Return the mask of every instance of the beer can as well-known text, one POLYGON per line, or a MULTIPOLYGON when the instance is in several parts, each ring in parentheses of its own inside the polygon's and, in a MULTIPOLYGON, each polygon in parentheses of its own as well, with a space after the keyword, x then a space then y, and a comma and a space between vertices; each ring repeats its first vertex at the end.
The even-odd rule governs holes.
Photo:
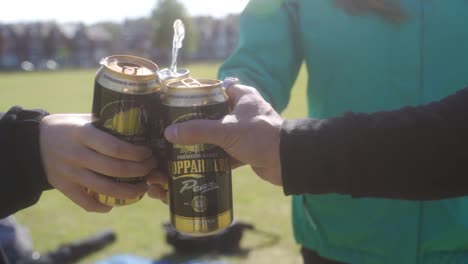
MULTIPOLYGON (((167 157, 166 148, 167 142, 164 136, 164 127, 161 119, 161 122, 159 126, 160 130, 153 133, 153 144, 154 148, 153 152, 158 161, 158 164, 160 164, 160 169, 168 176, 169 171, 166 165, 167 163, 167 157)), ((177 71, 175 72, 168 68, 164 68, 158 71, 159 78, 161 79, 162 85, 162 90, 164 90, 167 84, 171 82, 179 81, 185 78, 188 78, 190 74, 190 70, 183 68, 177 68, 177 71)), ((168 185, 160 185, 164 190, 168 191, 168 185)), ((161 200, 167 204, 169 198, 167 197, 161 200)))
MULTIPOLYGON (((153 133, 154 138, 153 139, 154 152, 159 164, 167 164, 166 151, 166 147, 167 143, 164 134, 164 126, 162 123, 162 118, 159 126, 160 130, 153 133)), ((181 68, 177 69, 177 73, 173 73, 169 68, 165 68, 158 71, 159 78, 161 79, 163 92, 168 83, 182 80, 183 79, 189 77, 189 70, 181 68)), ((160 166, 161 170, 167 174, 168 170, 166 166, 160 166)), ((162 186, 163 188, 167 190, 167 186, 162 186)))
MULTIPOLYGON (((93 124, 96 127, 128 142, 139 145, 146 145, 150 147, 150 133, 155 130, 154 126, 159 125, 160 113, 160 100, 161 82, 157 73, 158 67, 156 64, 143 58, 126 55, 114 55, 105 58, 100 61, 101 66, 97 72, 95 78, 93 102, 92 110, 93 124)), ((114 206, 126 205, 138 202, 142 197, 128 199, 121 199, 97 193, 91 190, 87 191, 103 204, 114 206)), ((106 176, 115 181, 135 184, 145 181, 145 177, 137 177, 123 178, 106 176)))
MULTIPOLYGON (((176 230, 194 236, 206 235, 218 232, 229 226, 233 219, 231 169, 230 158, 224 150, 217 146, 209 144, 189 145, 176 145, 168 142, 167 148, 169 175, 169 202, 171 222, 176 230)), ((220 119, 228 113, 227 95, 221 85, 221 81, 215 80, 207 80, 186 78, 180 81, 172 82, 167 85, 162 101, 162 116, 165 126, 195 119, 220 119)))
POLYGON ((165 68, 158 71, 159 78, 160 78, 162 82, 164 87, 170 82, 179 81, 190 76, 190 72, 188 69, 182 68, 177 68, 177 71, 175 72, 168 68, 165 68))

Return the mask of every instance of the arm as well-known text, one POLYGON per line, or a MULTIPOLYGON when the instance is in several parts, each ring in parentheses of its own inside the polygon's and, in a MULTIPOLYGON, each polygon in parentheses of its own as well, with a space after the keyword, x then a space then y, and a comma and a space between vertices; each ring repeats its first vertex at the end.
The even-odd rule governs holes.
POLYGON ((89 189, 105 195, 123 199, 137 197, 143 194, 147 188, 145 182, 135 184, 115 182, 102 175, 117 177, 136 177, 149 175, 157 166, 149 148, 130 144, 92 126, 90 114, 59 114, 49 115, 45 112, 40 110, 35 111, 25 110, 19 107, 13 107, 0 120, 0 218, 7 216, 19 210, 35 204, 43 191, 54 187, 85 210, 95 212, 108 212, 112 208, 98 202, 85 191, 89 189))
POLYGON ((20 107, 13 107, 0 118, 0 176, 1 180, 0 189, 0 218, 7 216, 22 208, 27 207, 37 202, 43 190, 52 188, 47 181, 40 157, 39 140, 39 125, 42 118, 49 113, 41 110, 25 110, 20 107))
POLYGON ((468 194, 468 88, 437 102, 426 105, 370 114, 349 113, 341 117, 322 120, 283 120, 253 88, 236 84, 228 89, 230 101, 234 107, 232 112, 221 120, 195 120, 169 126, 165 131, 166 138, 173 143, 190 145, 206 143, 219 145, 233 157, 233 164, 249 164, 260 177, 273 184, 283 186, 285 194, 311 194, 334 193, 348 194, 357 197, 377 197, 425 200, 448 198, 468 194))
POLYGON ((293 4, 288 0, 256 0, 249 3, 239 18, 239 34, 238 45, 231 57, 226 60, 219 70, 219 79, 230 76, 239 78, 242 83, 257 88, 264 98, 272 104, 277 111, 282 111, 288 104, 291 89, 296 78, 302 62, 302 50, 300 46, 300 38, 297 32, 297 13, 293 4))
POLYGON ((369 196, 408 199, 438 199, 459 196, 468 194, 468 87, 455 94, 437 102, 422 106, 405 108, 394 111, 379 112, 371 114, 349 113, 337 118, 322 120, 287 120, 283 123, 281 135, 281 158, 283 185, 286 194, 310 193, 314 194, 329 193, 349 194, 356 197, 369 196))

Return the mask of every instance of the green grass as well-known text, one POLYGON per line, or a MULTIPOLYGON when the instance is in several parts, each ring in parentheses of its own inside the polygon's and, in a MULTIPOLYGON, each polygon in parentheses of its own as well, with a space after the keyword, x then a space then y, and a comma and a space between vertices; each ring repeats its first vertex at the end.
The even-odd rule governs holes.
MULTIPOLYGON (((166 244, 161 224, 168 220, 168 207, 160 202, 146 197, 139 202, 129 206, 115 208, 108 214, 87 213, 56 190, 44 192, 38 204, 19 212, 16 216, 21 223, 29 227, 36 251, 42 252, 56 248, 60 244, 83 238, 105 229, 113 229, 117 234, 117 242, 79 263, 91 263, 118 254, 131 254, 156 260, 172 255, 172 248, 166 244)), ((246 232, 241 244, 246 254, 230 256, 207 256, 217 260, 225 260, 231 263, 301 263, 298 247, 293 240, 290 216, 290 198, 283 195, 281 188, 270 185, 260 179, 247 166, 233 171, 234 213, 237 219, 253 223, 257 229, 279 236, 278 241, 271 241, 264 235, 246 232)), ((13 105, 19 105, 29 108, 42 108, 54 113, 91 112, 92 93, 95 70, 69 70, 70 71, 22 73, 0 73, 0 96, 1 100, 0 111, 4 111, 13 105)), ((306 116, 306 102, 304 90, 306 79, 303 70, 293 90, 291 104, 282 116, 292 118, 297 118, 306 116)), ((197 64, 187 66, 195 77, 215 78, 218 64, 197 64)))

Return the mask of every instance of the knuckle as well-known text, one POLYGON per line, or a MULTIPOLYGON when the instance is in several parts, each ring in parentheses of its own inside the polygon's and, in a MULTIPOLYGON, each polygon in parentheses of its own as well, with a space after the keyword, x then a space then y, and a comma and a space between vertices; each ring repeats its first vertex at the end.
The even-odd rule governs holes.
POLYGON ((121 143, 116 140, 113 140, 109 143, 108 148, 109 146, 109 151, 114 155, 118 157, 122 156, 125 152, 125 148, 123 147, 121 143))
POLYGON ((74 167, 65 165, 57 165, 57 166, 54 171, 47 175, 50 184, 56 188, 64 192, 69 191, 70 187, 69 186, 71 183, 76 182, 79 175, 74 167))
POLYGON ((132 172, 136 173, 137 176, 143 176, 148 175, 151 170, 152 170, 154 166, 153 166, 151 161, 149 162, 141 163, 137 163, 132 166, 132 172))
POLYGON ((222 136, 223 141, 224 141, 230 138, 231 136, 232 129, 235 128, 234 124, 232 123, 227 123, 221 127, 220 130, 221 130, 219 134, 222 136))
POLYGON ((108 160, 102 159, 97 163, 99 163, 99 166, 91 167, 90 165, 90 170, 91 170, 99 174, 101 174, 104 176, 116 176, 115 174, 116 170, 117 172, 120 170, 118 162, 116 165, 114 162, 109 162, 108 160))
POLYGON ((226 148, 230 148, 234 145, 235 139, 235 133, 234 129, 236 129, 236 127, 234 123, 229 123, 221 127, 221 133, 218 134, 222 137, 221 138, 220 142, 222 142, 221 148, 222 147, 226 148))
POLYGON ((249 86, 243 86, 244 90, 246 94, 252 94, 259 95, 259 93, 257 89, 253 87, 249 86))
POLYGON ((133 156, 134 160, 141 162, 146 161, 151 154, 151 150, 148 149, 148 148, 140 146, 130 146, 129 150, 131 150, 131 152, 128 152, 133 156))
POLYGON ((87 138, 93 135, 94 130, 96 130, 96 128, 90 123, 85 123, 84 125, 76 127, 78 128, 74 130, 74 132, 76 137, 82 140, 87 138))
POLYGON ((120 161, 116 164, 118 164, 114 170, 116 174, 116 176, 126 177, 141 176, 147 175, 150 170, 149 166, 146 166, 145 163, 136 162, 128 161, 120 161))
POLYGON ((151 169, 149 166, 145 166, 145 164, 141 163, 128 162, 124 161, 118 161, 112 164, 107 164, 107 168, 105 169, 111 174, 108 176, 124 177, 128 177, 143 176, 148 174, 151 169))
POLYGON ((89 210, 87 210, 87 212, 96 213, 106 213, 108 212, 113 208, 104 206, 97 205, 99 206, 96 206, 89 210))
POLYGON ((254 120, 253 120, 257 127, 263 131, 265 129, 267 129, 272 126, 271 125, 270 120, 265 116, 260 115, 260 116, 255 117, 254 120))
POLYGON ((142 175, 149 175, 153 169, 157 167, 157 165, 156 167, 157 162, 151 159, 152 160, 146 161, 148 162, 143 163, 143 172, 144 174, 142 175))
POLYGON ((90 212, 98 212, 99 210, 99 206, 98 202, 92 199, 86 199, 86 200, 82 202, 81 206, 85 211, 90 212))
POLYGON ((148 190, 148 196, 155 199, 160 199, 165 196, 164 195, 165 191, 158 185, 154 185, 156 186, 152 186, 152 188, 148 190))
POLYGON ((155 190, 150 190, 149 192, 148 190, 148 195, 150 198, 154 198, 157 199, 159 197, 157 191, 155 190))
POLYGON ((110 176, 124 177, 128 175, 131 171, 131 170, 126 162, 119 161, 112 164, 114 165, 108 164, 107 169, 110 173, 111 174, 110 176))
POLYGON ((73 148, 66 152, 66 155, 67 153, 66 159, 70 161, 82 161, 86 163, 90 163, 89 156, 90 155, 86 155, 84 149, 80 148, 73 148))
POLYGON ((124 199, 134 199, 140 197, 142 193, 136 186, 133 186, 130 184, 121 183, 115 190, 116 197, 124 199))
POLYGON ((111 211, 112 209, 112 207, 108 206, 102 206, 95 212, 102 213, 107 213, 111 211))
POLYGON ((147 174, 147 170, 145 166, 144 165, 140 163, 122 162, 121 162, 119 166, 120 166, 120 176, 142 176, 147 174))

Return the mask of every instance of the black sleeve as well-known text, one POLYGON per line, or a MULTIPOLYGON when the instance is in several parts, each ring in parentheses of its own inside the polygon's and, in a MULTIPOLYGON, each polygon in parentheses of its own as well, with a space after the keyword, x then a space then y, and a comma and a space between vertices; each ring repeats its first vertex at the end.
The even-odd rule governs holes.
POLYGON ((417 107, 407 107, 393 111, 378 112, 370 114, 356 113, 348 113, 340 117, 321 120, 287 120, 283 123, 280 147, 284 194, 315 194, 332 193, 347 194, 357 197, 375 197, 426 200, 438 199, 468 195, 468 88, 464 89, 440 101, 417 107))
POLYGON ((41 110, 26 110, 16 106, 11 109, 0 117, 0 218, 5 217, 19 210, 32 205, 37 202, 43 190, 52 188, 47 181, 40 156, 39 141, 39 126, 40 120, 48 113, 41 110))

